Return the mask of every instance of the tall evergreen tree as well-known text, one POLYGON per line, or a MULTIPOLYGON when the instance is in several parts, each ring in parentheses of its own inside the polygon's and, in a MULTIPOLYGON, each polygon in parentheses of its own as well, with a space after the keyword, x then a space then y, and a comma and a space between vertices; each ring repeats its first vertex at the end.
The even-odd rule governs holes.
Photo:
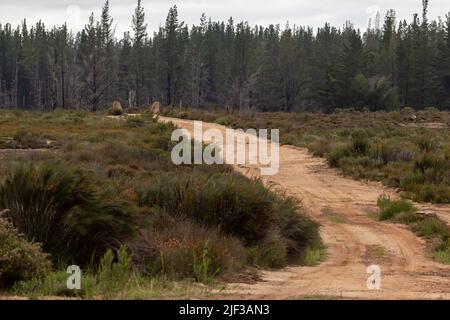
POLYGON ((143 92, 143 85, 144 81, 143 76, 143 70, 142 70, 144 58, 144 47, 147 35, 147 25, 145 22, 145 14, 144 9, 142 5, 142 1, 138 0, 137 5, 132 20, 132 24, 134 33, 133 42, 133 61, 134 83, 134 90, 129 93, 130 95, 129 100, 132 104, 134 101, 137 105, 141 105, 144 101, 143 92))
POLYGON ((101 30, 100 34, 101 40, 101 54, 105 57, 103 66, 101 66, 105 68, 104 72, 105 74, 105 90, 106 90, 102 104, 108 104, 114 99, 118 98, 118 95, 113 93, 117 90, 117 62, 116 55, 114 34, 113 23, 113 19, 110 14, 110 7, 109 0, 107 0, 104 5, 102 9, 101 20, 101 30))

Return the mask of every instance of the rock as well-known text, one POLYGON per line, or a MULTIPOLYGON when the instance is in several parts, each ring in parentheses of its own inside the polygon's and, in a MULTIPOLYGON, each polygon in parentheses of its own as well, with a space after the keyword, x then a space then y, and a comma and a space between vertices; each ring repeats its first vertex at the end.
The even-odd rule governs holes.
POLYGON ((156 115, 160 114, 161 112, 161 103, 159 101, 155 101, 152 105, 150 111, 152 113, 156 115))
POLYGON ((111 109, 110 110, 110 114, 113 115, 122 115, 123 113, 123 109, 121 103, 118 101, 114 101, 111 109))
POLYGON ((423 219, 430 218, 438 218, 438 215, 435 213, 431 211, 420 211, 415 214, 419 217, 419 218, 423 220, 423 219))

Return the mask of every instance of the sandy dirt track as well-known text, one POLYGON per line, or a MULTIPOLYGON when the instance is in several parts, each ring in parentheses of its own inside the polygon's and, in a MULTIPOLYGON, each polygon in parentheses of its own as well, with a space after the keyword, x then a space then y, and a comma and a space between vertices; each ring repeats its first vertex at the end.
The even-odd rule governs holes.
MULTIPOLYGON (((328 167, 324 160, 310 155, 306 149, 283 145, 280 149, 280 169, 278 175, 267 177, 260 177, 265 181, 277 184, 289 194, 301 200, 306 212, 315 220, 321 224, 321 236, 327 248, 328 257, 325 262, 316 267, 291 267, 278 271, 262 272, 262 281, 255 284, 231 284, 227 290, 231 299, 293 299, 315 297, 322 297, 352 299, 450 299, 450 267, 434 262, 427 256, 426 243, 411 232, 405 226, 379 222, 369 217, 370 212, 375 212, 377 199, 383 193, 396 197, 396 192, 377 183, 356 181, 342 176, 335 170, 328 167), (381 290, 367 290, 367 267, 374 264, 381 266, 381 290), (339 219, 329 219, 330 215, 339 219)), ((423 205, 422 208, 437 214, 443 219, 450 223, 450 206, 423 205)), ((193 121, 161 117, 161 121, 170 122, 189 131, 193 129, 193 121)), ((237 170, 249 176, 258 176, 260 172, 257 166, 235 166, 237 170)), ((215 124, 203 123, 203 130, 214 128, 224 131, 225 127, 215 124)))

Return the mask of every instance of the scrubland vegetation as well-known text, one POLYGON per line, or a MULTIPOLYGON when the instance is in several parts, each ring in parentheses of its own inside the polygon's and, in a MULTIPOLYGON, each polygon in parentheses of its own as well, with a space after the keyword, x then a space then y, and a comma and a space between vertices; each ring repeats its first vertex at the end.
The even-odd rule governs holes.
POLYGON ((398 112, 377 112, 346 110, 331 114, 315 113, 281 113, 231 114, 193 110, 180 112, 173 109, 166 110, 165 114, 179 117, 209 121, 237 128, 257 128, 280 129, 280 143, 308 148, 314 155, 326 158, 330 165, 339 169, 346 175, 358 179, 381 181, 386 185, 401 190, 406 197, 418 202, 450 203, 450 113, 431 108, 416 112, 408 107, 398 112))
POLYGON ((411 202, 406 200, 391 200, 390 198, 383 195, 378 199, 378 205, 380 209, 379 218, 381 221, 390 220, 394 222, 408 225, 413 232, 420 236, 425 238, 431 243, 432 251, 432 257, 438 261, 446 264, 450 264, 450 227, 443 221, 436 216, 420 214, 411 202))
POLYGON ((0 290, 2 294, 34 297, 51 296, 94 298, 122 298, 187 297, 208 295, 228 278, 238 279, 241 272, 256 272, 257 268, 279 268, 291 263, 311 265, 323 256, 317 224, 305 216, 300 205, 293 199, 276 190, 234 172, 227 166, 174 166, 170 159, 172 126, 159 123, 149 115, 130 117, 108 117, 102 113, 94 114, 78 111, 57 111, 50 113, 15 111, 0 111, 0 118, 0 244, 0 290), (66 267, 73 264, 81 266, 83 273, 81 290, 71 291, 66 288, 66 267))

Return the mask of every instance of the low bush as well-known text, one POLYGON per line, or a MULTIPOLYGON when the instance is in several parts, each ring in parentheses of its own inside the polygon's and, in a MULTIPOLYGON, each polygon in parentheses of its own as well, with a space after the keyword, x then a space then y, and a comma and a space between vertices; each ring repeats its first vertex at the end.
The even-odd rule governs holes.
POLYGON ((233 237, 224 235, 217 229, 209 228, 201 226, 180 216, 172 216, 162 212, 153 212, 150 218, 150 223, 147 227, 142 229, 137 237, 128 243, 134 256, 135 264, 140 267, 143 272, 154 276, 163 275, 178 279, 188 277, 200 282, 207 282, 217 276, 232 274, 239 271, 246 263, 246 253, 241 241, 233 237))
POLYGON ((287 257, 287 251, 286 244, 283 239, 276 235, 268 237, 264 242, 257 246, 248 249, 249 259, 250 264, 257 267, 268 268, 280 268, 286 265, 287 257))
POLYGON ((388 197, 382 195, 378 200, 378 205, 380 209, 380 213, 379 216, 380 220, 389 220, 402 213, 407 213, 411 214, 417 212, 412 202, 407 200, 392 200, 388 197))
POLYGON ((145 120, 143 118, 139 117, 135 116, 137 117, 128 117, 127 120, 127 125, 132 128, 136 128, 143 127, 145 124, 145 120))
POLYGON ((329 140, 330 139, 321 138, 316 140, 311 144, 311 145, 310 149, 315 156, 318 156, 323 157, 325 156, 332 150, 332 146, 329 140))
POLYGON ((217 229, 226 234, 241 239, 246 247, 258 247, 265 251, 264 244, 270 244, 269 235, 277 234, 286 250, 286 257, 284 264, 293 259, 303 257, 306 247, 320 242, 318 232, 319 226, 313 221, 301 214, 301 210, 295 200, 266 187, 258 180, 249 180, 239 174, 234 173, 208 174, 197 172, 191 174, 170 173, 160 175, 154 179, 152 183, 141 191, 141 205, 157 207, 174 217, 182 215, 196 223, 217 229))
POLYGON ((425 134, 418 136, 416 139, 417 146, 418 146, 420 150, 426 153, 436 152, 440 147, 440 144, 438 140, 433 135, 429 134, 425 134))
POLYGON ((437 217, 418 215, 417 210, 410 201, 401 200, 395 201, 390 200, 390 198, 383 195, 379 198, 378 203, 380 210, 380 220, 392 219, 392 221, 408 225, 414 233, 421 237, 424 237, 430 240, 434 246, 432 254, 435 260, 446 264, 450 264, 450 227, 442 220, 437 217))
POLYGON ((132 269, 132 257, 126 247, 122 246, 117 250, 108 250, 101 259, 98 267, 90 268, 84 268, 82 271, 82 280, 80 289, 71 290, 67 288, 67 283, 68 275, 65 269, 49 273, 44 277, 29 279, 31 280, 16 282, 11 291, 18 295, 36 298, 51 296, 68 297, 90 299, 97 298, 108 299, 123 299, 127 297, 128 292, 140 279, 139 274, 132 269))
POLYGON ((104 298, 111 298, 114 294, 119 293, 126 294, 127 289, 129 288, 130 282, 129 275, 132 274, 132 256, 127 247, 122 246, 117 250, 108 249, 105 253, 101 260, 96 274, 97 278, 97 288, 104 294, 104 298))
POLYGON ((47 148, 48 146, 45 140, 41 138, 38 134, 30 132, 23 130, 19 130, 14 134, 13 138, 16 145, 15 147, 21 149, 30 149, 47 148))
POLYGON ((429 238, 437 237, 442 238, 446 238, 450 237, 450 230, 446 223, 438 218, 430 217, 431 218, 426 218, 413 224, 412 227, 415 233, 421 236, 429 238))
POLYGON ((360 130, 353 132, 351 138, 351 147, 354 153, 358 154, 359 155, 365 155, 369 152, 370 146, 368 138, 365 131, 361 130, 360 130))
POLYGON ((138 107, 132 107, 128 109, 127 108, 127 113, 130 114, 139 114, 143 111, 138 107))
POLYGON ((35 278, 40 278, 46 275, 51 269, 51 264, 48 255, 42 252, 41 245, 29 242, 6 220, 0 216, 0 288, 8 288, 18 281, 26 281, 35 278))
POLYGON ((398 213, 393 219, 393 221, 398 223, 405 224, 409 225, 418 221, 420 219, 419 218, 415 211, 406 211, 404 212, 398 213))
POLYGON ((345 158, 350 156, 351 154, 349 147, 346 145, 339 145, 341 146, 337 146, 327 154, 327 160, 330 166, 335 167, 339 167, 340 165, 341 160, 345 158))
POLYGON ((449 264, 450 266, 450 238, 446 235, 435 248, 435 250, 433 254, 433 257, 438 261, 445 264, 449 264))

